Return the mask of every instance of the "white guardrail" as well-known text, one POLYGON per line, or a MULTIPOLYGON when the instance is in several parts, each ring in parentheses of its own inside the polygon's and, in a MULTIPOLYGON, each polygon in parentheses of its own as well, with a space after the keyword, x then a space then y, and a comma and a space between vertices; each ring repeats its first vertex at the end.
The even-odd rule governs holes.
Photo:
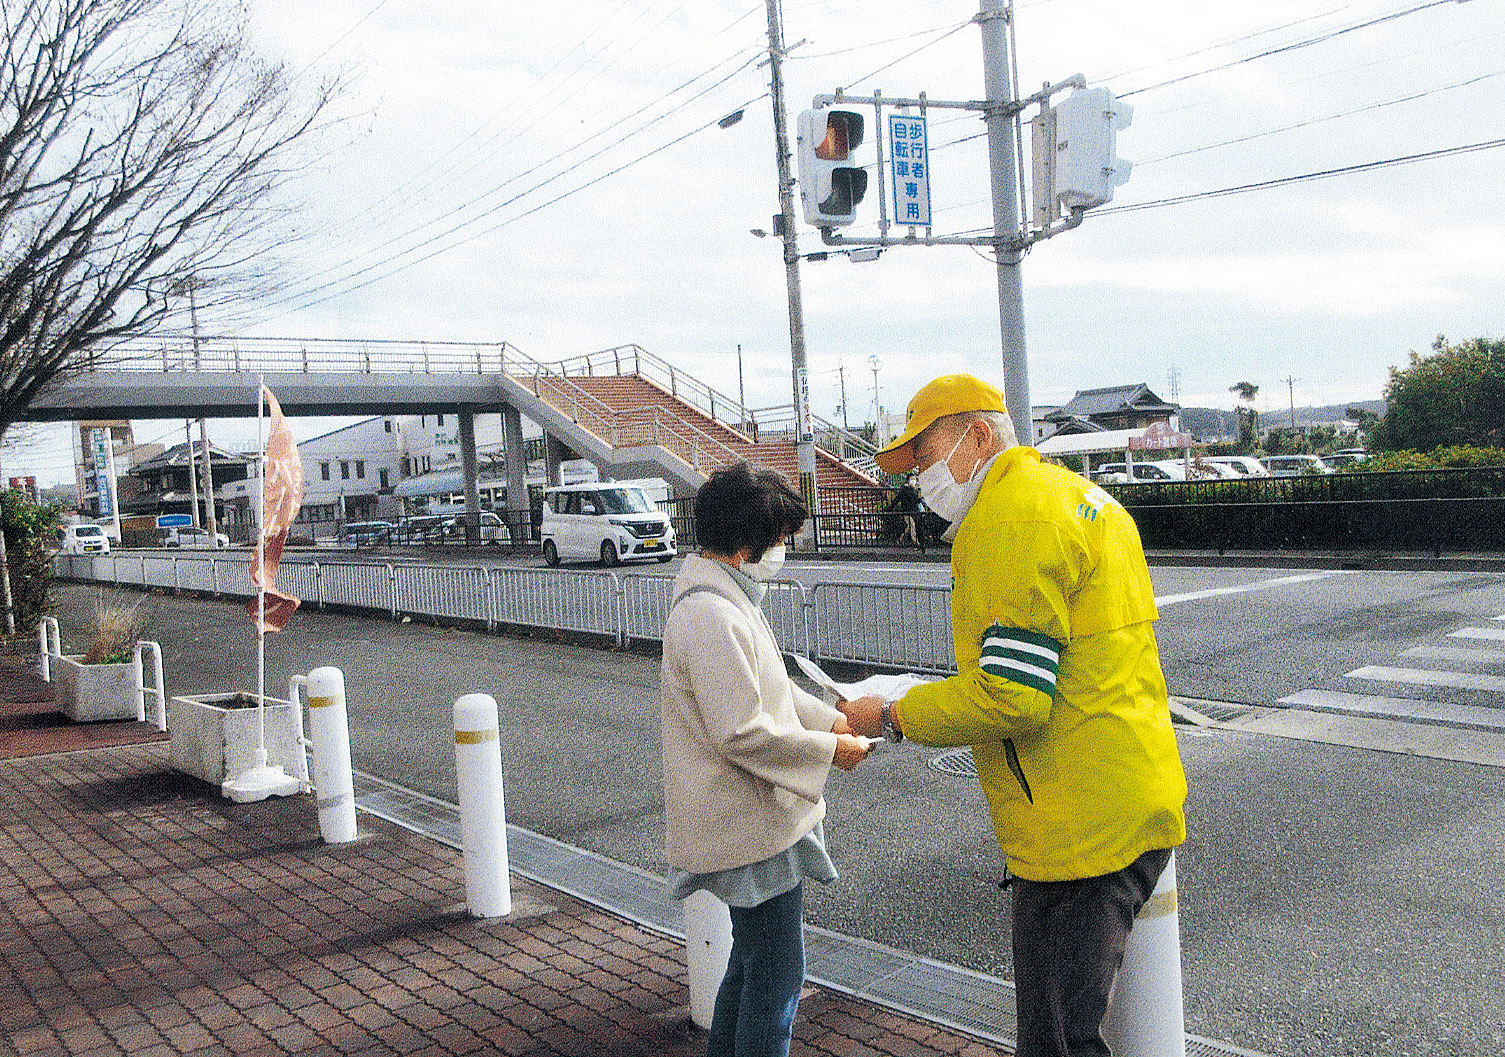
MULTIPOLYGON (((287 557, 279 564, 278 585, 317 608, 340 607, 381 613, 395 620, 404 616, 482 623, 486 628, 513 627, 601 635, 626 648, 631 642, 661 641, 672 595, 673 576, 603 571, 489 567, 461 565, 425 566, 371 562, 319 562, 287 557)), ((820 660, 848 662, 877 668, 945 674, 955 670, 951 639, 950 592, 948 588, 837 582, 806 587, 795 581, 772 582, 762 607, 781 648, 820 660)), ((62 579, 206 593, 218 597, 251 598, 250 558, 123 553, 106 555, 56 555, 54 573, 62 579)))

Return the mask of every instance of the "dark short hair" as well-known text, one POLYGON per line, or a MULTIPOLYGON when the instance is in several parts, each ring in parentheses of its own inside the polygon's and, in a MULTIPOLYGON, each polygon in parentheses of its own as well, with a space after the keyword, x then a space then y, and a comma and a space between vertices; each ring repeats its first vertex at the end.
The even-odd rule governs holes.
POLYGON ((807 520, 808 512, 802 499, 777 471, 754 468, 742 462, 714 472, 696 494, 694 505, 695 526, 699 545, 712 553, 729 556, 749 547, 752 561, 759 560, 765 550, 797 531, 807 520))

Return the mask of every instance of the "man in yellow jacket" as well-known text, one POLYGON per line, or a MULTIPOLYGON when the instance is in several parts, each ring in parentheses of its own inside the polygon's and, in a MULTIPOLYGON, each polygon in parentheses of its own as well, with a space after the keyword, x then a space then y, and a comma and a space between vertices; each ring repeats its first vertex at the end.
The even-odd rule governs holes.
POLYGON ((1013 878, 1013 940, 1020 1057, 1074 1057, 1109 1054, 1100 1027, 1133 918, 1150 895, 1174 848, 1185 839, 1185 780, 1174 735, 1152 625, 1157 613, 1142 547, 1132 517, 1102 489, 1065 469, 1042 463, 1036 450, 1018 444, 1000 391, 970 375, 951 375, 928 383, 910 402, 905 432, 876 456, 881 468, 895 474, 918 468, 921 493, 929 507, 951 523, 953 588, 952 621, 958 675, 911 690, 897 702, 864 698, 842 705, 855 732, 936 746, 970 745, 998 838, 1013 878))

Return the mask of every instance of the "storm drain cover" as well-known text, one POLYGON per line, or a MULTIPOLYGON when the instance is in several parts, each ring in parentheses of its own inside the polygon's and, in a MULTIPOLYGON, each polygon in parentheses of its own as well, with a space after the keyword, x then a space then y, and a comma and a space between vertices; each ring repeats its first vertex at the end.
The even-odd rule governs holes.
POLYGON ((961 748, 946 751, 930 759, 929 766, 935 771, 952 777, 975 778, 979 775, 970 748, 961 748))

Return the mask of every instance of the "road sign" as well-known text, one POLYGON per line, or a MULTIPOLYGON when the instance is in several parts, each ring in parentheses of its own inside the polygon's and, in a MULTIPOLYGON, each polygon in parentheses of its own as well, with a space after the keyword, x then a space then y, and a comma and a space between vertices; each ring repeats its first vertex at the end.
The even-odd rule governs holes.
POLYGON ((927 226, 931 225, 928 142, 926 121, 924 117, 899 114, 890 114, 889 124, 895 223, 901 225, 927 226))
POLYGON ((156 524, 159 529, 166 528, 179 528, 192 526, 192 517, 188 514, 161 514, 156 517, 156 524))

